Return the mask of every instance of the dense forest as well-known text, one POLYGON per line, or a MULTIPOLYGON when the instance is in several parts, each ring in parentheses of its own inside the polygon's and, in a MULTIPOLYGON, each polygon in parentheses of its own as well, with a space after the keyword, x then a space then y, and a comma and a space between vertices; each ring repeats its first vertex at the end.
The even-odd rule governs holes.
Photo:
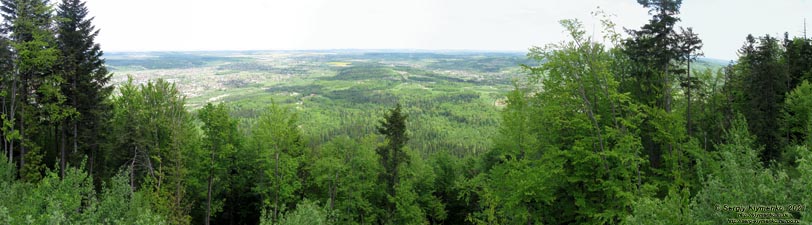
MULTIPOLYGON (((53 4, 46 0, 0 0, 3 22, 0 26, 0 112, 3 153, 0 157, 0 224, 635 224, 812 223, 812 43, 808 37, 768 36, 729 37, 744 41, 736 60, 720 70, 691 68, 702 53, 702 39, 692 29, 679 26, 681 0, 638 0, 652 18, 640 28, 619 30, 606 12, 594 12, 604 27, 598 36, 589 36, 579 20, 560 20, 569 40, 530 49, 519 80, 515 78, 498 122, 471 115, 458 115, 460 123, 485 123, 498 129, 490 140, 469 140, 485 150, 464 150, 471 145, 429 141, 445 128, 424 121, 416 135, 413 121, 435 104, 460 104, 477 96, 468 92, 430 101, 410 100, 357 88, 330 94, 362 104, 384 104, 389 110, 346 115, 341 119, 374 115, 376 120, 361 120, 327 135, 314 136, 302 131, 303 118, 297 110, 272 102, 254 111, 225 103, 209 103, 192 111, 174 83, 160 79, 139 84, 131 80, 114 88, 100 45, 94 41, 98 33, 82 0, 64 0, 53 4)), ((335 79, 396 76, 392 71, 374 67, 344 69, 335 79)), ((426 74, 421 79, 452 79, 426 74)))

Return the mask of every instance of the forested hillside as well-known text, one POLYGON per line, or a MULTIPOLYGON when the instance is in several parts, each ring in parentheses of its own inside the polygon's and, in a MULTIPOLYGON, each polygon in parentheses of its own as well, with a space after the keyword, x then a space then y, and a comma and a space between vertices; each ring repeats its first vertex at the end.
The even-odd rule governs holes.
POLYGON ((400 102, 412 116, 409 123, 412 139, 407 145, 425 155, 442 149, 458 156, 481 153, 487 150, 498 126, 498 109, 504 106, 504 93, 512 89, 512 80, 521 78, 520 64, 534 64, 521 53, 501 52, 400 52, 367 50, 363 51, 257 51, 117 53, 107 56, 106 65, 114 74, 110 81, 114 86, 127 83, 130 76, 135 84, 161 79, 175 83, 178 90, 187 97, 186 106, 195 111, 209 102, 227 102, 232 115, 238 118, 251 118, 272 102, 290 108, 298 113, 306 144, 311 147, 320 145, 337 136, 346 135, 353 138, 359 138, 374 132, 376 122, 385 110, 400 102), (173 65, 155 68, 154 65, 173 65))
POLYGON ((637 0, 649 12, 650 20, 640 28, 618 28, 606 12, 593 13, 603 27, 587 33, 582 22, 571 18, 559 21, 568 38, 565 42, 530 47, 526 56, 504 53, 439 53, 355 52, 336 54, 284 52, 287 56, 253 52, 186 55, 179 53, 119 53, 106 56, 95 39, 99 33, 82 0, 0 0, 3 22, 0 26, 0 112, 2 143, 0 158, 0 224, 746 224, 812 224, 812 49, 812 38, 749 35, 729 39, 743 42, 736 61, 721 67, 702 59, 702 35, 680 25, 680 0, 637 0), (200 72, 199 76, 178 75, 178 70, 200 72), (168 77, 150 76, 145 71, 158 71, 168 77))

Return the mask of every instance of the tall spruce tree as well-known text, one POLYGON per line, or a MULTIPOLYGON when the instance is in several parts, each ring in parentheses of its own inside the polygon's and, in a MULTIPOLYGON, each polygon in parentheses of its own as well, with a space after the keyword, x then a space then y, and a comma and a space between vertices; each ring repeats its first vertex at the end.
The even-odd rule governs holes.
POLYGON ((783 148, 782 137, 780 130, 779 119, 784 96, 789 90, 787 86, 789 79, 785 66, 781 62, 782 49, 777 39, 768 35, 759 39, 749 35, 745 44, 740 51, 739 63, 735 66, 737 75, 741 81, 741 95, 738 100, 741 104, 739 109, 747 119, 750 131, 756 135, 758 143, 765 147, 760 156, 764 163, 780 158, 780 152, 783 148))
MULTIPOLYGON (((682 0, 637 0, 642 6, 648 8, 652 17, 649 22, 638 30, 627 30, 630 37, 623 42, 622 50, 629 63, 627 71, 619 75, 621 83, 621 92, 630 92, 633 97, 644 106, 644 112, 648 115, 644 121, 647 125, 641 127, 641 137, 645 150, 648 154, 651 167, 655 170, 661 169, 664 165, 664 158, 674 165, 674 156, 677 155, 676 161, 681 160, 680 154, 680 148, 675 146, 686 141, 685 135, 680 135, 678 131, 666 128, 671 124, 680 124, 674 118, 672 111, 674 91, 674 82, 686 71, 682 66, 682 62, 688 61, 698 48, 700 41, 692 31, 681 34, 676 32, 676 23, 680 21, 678 15, 682 0)), ((690 89, 694 85, 686 85, 690 89)))
POLYGON ((634 82, 632 87, 627 87, 639 101, 649 106, 662 108, 670 111, 670 101, 669 90, 671 82, 669 74, 674 68, 673 62, 679 54, 678 43, 678 36, 675 31, 675 25, 680 20, 677 16, 682 0, 637 0, 641 5, 649 9, 649 13, 652 17, 649 22, 638 30, 626 30, 631 37, 623 42, 623 49, 633 64, 627 81, 634 82))
POLYGON ((59 68, 63 82, 60 89, 66 98, 66 104, 76 110, 78 115, 62 121, 60 134, 62 142, 61 149, 62 162, 61 166, 64 168, 67 135, 70 134, 72 152, 88 156, 88 173, 93 174, 94 166, 98 159, 99 139, 100 126, 109 111, 110 107, 106 100, 112 91, 112 86, 107 85, 111 75, 107 70, 104 64, 103 53, 98 43, 95 43, 95 38, 98 34, 99 30, 92 25, 93 18, 87 18, 88 11, 83 0, 63 0, 57 11, 57 42, 62 58, 59 68))
POLYGON ((692 28, 688 28, 686 29, 681 29, 679 46, 680 56, 679 60, 685 62, 687 66, 686 73, 686 77, 680 77, 680 86, 685 90, 686 100, 686 130, 689 136, 692 135, 692 111, 691 107, 692 99, 692 91, 701 85, 701 81, 696 77, 691 77, 691 62, 695 60, 695 58, 704 54, 700 51, 703 45, 702 41, 698 36, 698 34, 694 33, 692 28))
POLYGON ((407 115, 402 114, 402 106, 398 103, 395 108, 389 110, 389 111, 379 123, 377 130, 380 134, 384 135, 386 140, 386 144, 377 148, 376 151, 380 157, 380 161, 384 171, 379 177, 381 184, 385 185, 385 193, 386 197, 382 200, 382 208, 388 212, 386 218, 380 219, 392 221, 397 207, 394 200, 396 199, 396 186, 398 183, 398 168, 400 165, 408 162, 409 158, 404 149, 405 146, 409 139, 406 133, 406 123, 407 115))
POLYGON ((812 39, 804 38, 798 38, 798 37, 790 39, 789 34, 785 33, 783 44, 785 51, 783 55, 783 60, 787 67, 789 78, 787 84, 789 90, 793 89, 799 85, 804 80, 812 80, 812 39))

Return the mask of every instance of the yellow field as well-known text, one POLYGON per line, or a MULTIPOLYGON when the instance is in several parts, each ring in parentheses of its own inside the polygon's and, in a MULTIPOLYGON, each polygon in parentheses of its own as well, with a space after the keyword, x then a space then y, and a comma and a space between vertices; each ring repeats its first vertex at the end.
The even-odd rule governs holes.
POLYGON ((328 62, 329 65, 337 67, 346 67, 352 64, 350 63, 352 62, 328 62))

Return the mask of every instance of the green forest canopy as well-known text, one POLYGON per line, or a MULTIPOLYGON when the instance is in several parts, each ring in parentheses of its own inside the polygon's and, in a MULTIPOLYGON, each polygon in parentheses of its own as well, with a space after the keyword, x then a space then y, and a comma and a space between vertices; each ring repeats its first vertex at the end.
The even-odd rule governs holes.
MULTIPOLYGON (((405 101, 396 95, 382 97, 369 89, 324 92, 349 102, 380 104, 392 109, 371 116, 375 129, 340 129, 328 136, 312 137, 301 130, 303 119, 297 110, 272 102, 249 112, 227 103, 206 104, 192 111, 175 84, 161 79, 138 84, 131 79, 113 90, 100 46, 93 40, 98 33, 82 0, 63 0, 52 7, 47 0, 0 0, 3 19, 0 40, 0 85, 2 152, 0 159, 0 224, 511 224, 712 224, 748 222, 773 223, 812 223, 812 148, 812 40, 806 38, 761 36, 733 37, 745 39, 737 61, 719 70, 696 70, 696 58, 702 55, 702 39, 689 28, 679 27, 680 0, 639 0, 652 17, 646 25, 619 34, 608 16, 598 11, 603 27, 600 36, 588 36, 579 20, 561 20, 569 41, 530 49, 521 75, 507 96, 497 124, 463 115, 459 122, 493 125, 494 134, 484 152, 445 149, 442 145, 409 144, 432 139, 427 131, 444 129, 425 122, 416 134, 410 124, 429 103, 405 101)), ((346 68, 334 77, 337 82, 376 76, 400 83, 396 70, 375 66, 346 68)), ((438 104, 462 104, 479 95, 461 93, 438 104)), ((423 73, 418 76, 436 82, 477 82, 423 73)), ((239 64, 257 70, 270 69, 252 64, 239 64)))

